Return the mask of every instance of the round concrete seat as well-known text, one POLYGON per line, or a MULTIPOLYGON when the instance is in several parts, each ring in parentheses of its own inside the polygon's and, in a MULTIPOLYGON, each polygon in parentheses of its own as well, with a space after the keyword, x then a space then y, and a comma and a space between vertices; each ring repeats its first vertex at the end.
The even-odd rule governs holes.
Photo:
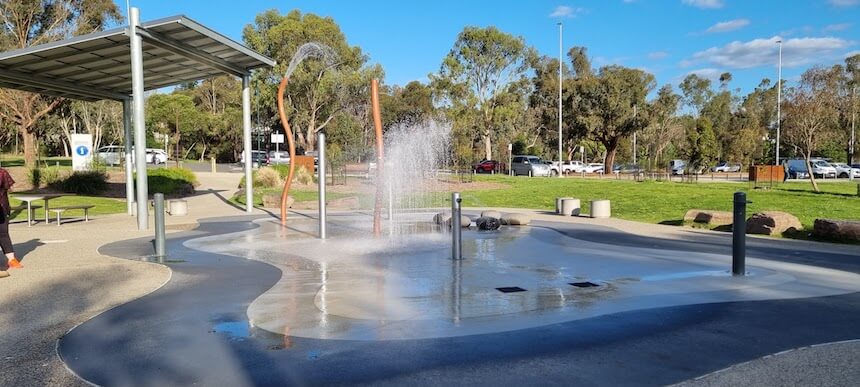
POLYGON ((556 200, 556 206, 555 211, 557 214, 561 214, 561 204, 563 200, 568 199, 575 199, 571 197, 557 197, 556 200))
POLYGON ((513 213, 509 213, 503 215, 500 220, 502 224, 509 225, 528 225, 531 220, 531 216, 525 214, 513 213))
POLYGON ((591 218, 609 218, 611 215, 610 200, 594 200, 590 202, 591 206, 591 218))
POLYGON ((490 217, 498 219, 502 217, 502 215, 499 211, 491 210, 486 210, 481 212, 481 217, 490 217))
MULTIPOLYGON (((461 220, 460 220, 462 229, 463 228, 469 228, 472 222, 471 218, 465 215, 461 215, 461 220)), ((447 218, 442 224, 446 225, 450 228, 453 224, 452 218, 450 214, 446 214, 447 218)))
POLYGON ((576 216, 580 215, 581 211, 581 203, 580 199, 570 198, 562 198, 560 206, 560 215, 565 216, 576 216))
POLYGON ((188 211, 187 205, 187 201, 182 199, 177 199, 175 200, 170 200, 168 206, 168 213, 172 216, 178 216, 187 215, 188 211))
POLYGON ((451 216, 451 212, 441 212, 436 214, 435 214, 433 218, 433 222, 437 224, 444 224, 450 221, 451 216))

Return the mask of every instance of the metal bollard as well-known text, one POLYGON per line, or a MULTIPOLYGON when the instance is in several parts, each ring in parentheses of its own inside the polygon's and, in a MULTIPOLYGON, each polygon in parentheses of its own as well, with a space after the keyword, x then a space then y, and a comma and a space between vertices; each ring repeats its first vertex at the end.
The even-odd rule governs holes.
POLYGON ((451 219, 452 235, 452 259, 457 260, 462 259, 462 235, 461 212, 461 202, 462 200, 459 192, 454 192, 452 195, 452 215, 451 219))
POLYGON ((732 257, 732 274, 736 276, 741 276, 745 275, 745 258, 746 248, 745 244, 746 226, 746 205, 752 202, 746 201, 746 194, 743 192, 737 192, 734 194, 733 207, 733 221, 732 228, 733 232, 732 257))
POLYGON ((213 174, 217 172, 216 163, 216 159, 213 157, 210 158, 211 169, 211 173, 213 173, 213 174))
POLYGON ((159 263, 163 263, 166 255, 165 248, 166 241, 165 234, 165 215, 164 196, 161 192, 154 194, 154 209, 155 215, 154 219, 155 225, 155 253, 159 263))

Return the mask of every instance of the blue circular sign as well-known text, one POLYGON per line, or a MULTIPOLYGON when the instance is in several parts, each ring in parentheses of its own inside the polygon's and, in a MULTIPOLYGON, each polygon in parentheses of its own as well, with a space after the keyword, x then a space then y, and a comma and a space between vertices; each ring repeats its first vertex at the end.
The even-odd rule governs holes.
POLYGON ((80 145, 82 146, 78 146, 75 150, 75 153, 79 155, 80 156, 85 156, 89 153, 89 149, 87 146, 83 145, 80 145))

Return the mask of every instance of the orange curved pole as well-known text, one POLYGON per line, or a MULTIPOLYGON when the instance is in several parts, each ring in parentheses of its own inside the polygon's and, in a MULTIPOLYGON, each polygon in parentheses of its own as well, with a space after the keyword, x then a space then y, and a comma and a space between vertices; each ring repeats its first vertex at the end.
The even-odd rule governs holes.
POLYGON ((285 76, 282 80, 279 85, 277 96, 277 104, 279 116, 286 133, 285 133, 288 143, 290 158, 289 170, 287 178, 285 182, 281 197, 280 216, 280 221, 282 226, 286 226, 287 208, 287 203, 288 195, 294 175, 295 165, 295 145, 292 132, 290 128, 284 108, 284 95, 286 86, 289 78, 285 76))
POLYGON ((383 178, 384 158, 383 141, 381 115, 379 103, 378 88, 378 80, 374 78, 371 82, 371 98, 372 114, 374 123, 376 138, 377 162, 377 176, 376 193, 373 220, 373 230, 375 238, 381 236, 381 219, 383 200, 383 187, 381 183, 383 178))

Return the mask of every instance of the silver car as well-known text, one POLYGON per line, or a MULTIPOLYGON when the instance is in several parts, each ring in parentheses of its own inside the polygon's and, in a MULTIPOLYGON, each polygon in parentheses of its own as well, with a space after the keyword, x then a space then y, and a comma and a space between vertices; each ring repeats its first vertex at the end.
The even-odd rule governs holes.
POLYGON ((522 155, 518 155, 512 157, 512 171, 515 176, 521 175, 534 176, 550 176, 552 170, 550 165, 546 164, 537 156, 522 155))

